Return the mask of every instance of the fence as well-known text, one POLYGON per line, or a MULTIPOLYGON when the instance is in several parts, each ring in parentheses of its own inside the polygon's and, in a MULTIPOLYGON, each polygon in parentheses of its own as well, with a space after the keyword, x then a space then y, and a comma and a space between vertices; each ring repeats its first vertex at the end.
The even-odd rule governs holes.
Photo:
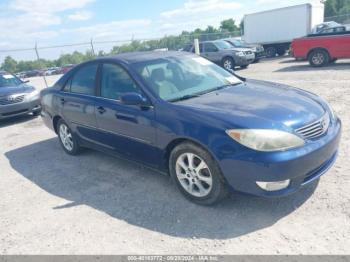
MULTIPOLYGON (((241 31, 231 32, 217 32, 202 34, 204 33, 195 33, 187 34, 182 34, 178 36, 165 36, 160 38, 140 39, 135 38, 131 39, 121 39, 117 40, 109 39, 96 39, 92 38, 85 42, 65 44, 61 45, 43 46, 39 43, 32 47, 17 49, 0 50, 0 61, 3 61, 6 56, 14 57, 17 60, 27 60, 36 61, 36 63, 32 63, 30 69, 42 69, 47 68, 50 62, 42 60, 48 58, 53 59, 65 54, 73 54, 76 50, 78 52, 71 63, 79 63, 90 58, 130 51, 143 51, 159 49, 178 50, 182 48, 187 44, 192 43, 195 38, 199 39, 200 41, 213 40, 232 37, 237 37, 241 35, 241 31)), ((345 14, 345 15, 330 17, 326 17, 324 21, 335 21, 341 23, 350 23, 350 14, 345 14)), ((28 65, 23 61, 21 65, 19 62, 16 72, 21 71, 21 67, 27 67, 28 71, 28 65)), ((51 66, 64 65, 62 64, 53 64, 52 62, 51 66)))

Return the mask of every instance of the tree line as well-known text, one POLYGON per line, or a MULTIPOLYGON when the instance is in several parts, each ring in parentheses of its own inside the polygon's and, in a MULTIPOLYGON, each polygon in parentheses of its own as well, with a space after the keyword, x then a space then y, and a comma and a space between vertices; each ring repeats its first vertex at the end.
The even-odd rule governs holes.
POLYGON ((207 40, 213 40, 225 37, 240 35, 240 26, 237 26, 233 19, 228 19, 221 22, 219 28, 209 26, 204 30, 198 28, 193 31, 183 31, 179 36, 166 36, 159 39, 142 41, 134 40, 129 43, 118 46, 114 46, 109 52, 100 51, 95 55, 90 49, 85 52, 74 51, 72 54, 62 54, 57 60, 50 60, 44 59, 24 61, 17 61, 10 56, 6 56, 1 66, 1 69, 13 73, 35 70, 53 67, 58 67, 70 64, 77 64, 98 57, 113 55, 120 53, 138 51, 144 51, 167 48, 170 50, 177 50, 183 47, 187 44, 193 42, 193 39, 197 38, 202 41, 207 40))

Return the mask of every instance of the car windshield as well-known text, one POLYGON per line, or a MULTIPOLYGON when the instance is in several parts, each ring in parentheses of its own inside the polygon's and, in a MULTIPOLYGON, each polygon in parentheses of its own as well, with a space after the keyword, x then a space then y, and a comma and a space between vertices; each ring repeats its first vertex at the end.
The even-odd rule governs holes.
POLYGON ((133 64, 133 68, 156 94, 163 100, 173 102, 186 99, 204 94, 224 87, 241 83, 242 81, 224 69, 201 57, 193 56, 185 56, 179 57, 175 56, 137 63, 133 64))
POLYGON ((231 42, 237 47, 241 47, 244 46, 245 42, 244 44, 244 41, 237 39, 233 39, 235 40, 228 40, 231 42))
POLYGON ((232 45, 228 43, 225 41, 216 41, 214 42, 216 46, 220 49, 232 49, 232 45))
POLYGON ((22 81, 16 77, 10 74, 0 74, 0 88, 3 87, 9 87, 18 86, 18 85, 22 84, 22 81))

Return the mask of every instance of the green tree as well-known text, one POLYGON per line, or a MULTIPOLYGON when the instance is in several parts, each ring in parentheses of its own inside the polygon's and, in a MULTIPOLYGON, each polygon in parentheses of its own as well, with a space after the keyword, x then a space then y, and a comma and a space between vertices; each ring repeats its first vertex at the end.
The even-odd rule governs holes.
POLYGON ((220 28, 222 31, 226 31, 231 32, 239 31, 239 27, 235 24, 235 19, 234 21, 231 17, 231 19, 223 20, 221 23, 220 28))
POLYGON ((340 15, 350 14, 350 0, 326 0, 325 5, 325 17, 342 16, 340 15))
POLYGON ((16 72, 17 67, 17 63, 15 59, 14 60, 11 56, 7 56, 1 66, 2 69, 9 72, 13 73, 16 72))

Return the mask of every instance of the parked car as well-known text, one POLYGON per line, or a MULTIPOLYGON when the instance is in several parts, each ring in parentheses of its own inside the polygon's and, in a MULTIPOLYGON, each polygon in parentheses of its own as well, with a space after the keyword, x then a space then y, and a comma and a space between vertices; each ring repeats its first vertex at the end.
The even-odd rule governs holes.
POLYGON ((21 79, 25 78, 26 76, 26 72, 18 72, 20 73, 16 73, 15 76, 21 79))
POLYGON ((71 64, 67 65, 65 65, 60 68, 56 71, 56 74, 64 74, 71 70, 75 65, 71 64))
POLYGON ((246 48, 251 49, 254 54, 255 54, 255 58, 254 62, 257 62, 262 58, 266 56, 265 53, 263 46, 258 44, 249 44, 240 38, 228 38, 223 40, 231 44, 233 47, 238 48, 246 48))
POLYGON ((39 97, 39 92, 33 87, 24 82, 15 76, 9 73, 4 71, 0 71, 0 120, 2 119, 20 115, 32 113, 34 115, 39 115, 41 109, 39 97))
POLYGON ((347 32, 331 33, 332 34, 311 35, 293 40, 291 47, 291 53, 293 57, 299 60, 308 59, 311 66, 316 67, 321 67, 342 58, 350 58, 350 33, 348 30, 347 32))
POLYGON ((44 71, 40 70, 30 70, 32 71, 27 71, 26 74, 26 78, 34 77, 38 76, 42 76, 44 75, 44 71))
POLYGON ((57 67, 51 67, 47 69, 44 71, 44 74, 48 76, 48 75, 52 75, 56 74, 56 73, 59 68, 57 67))
MULTIPOLYGON (((255 60, 255 56, 250 48, 236 48, 231 45, 225 41, 221 40, 217 40, 215 41, 207 41, 199 43, 200 55, 205 58, 223 67, 228 70, 234 70, 234 68, 238 66, 242 68, 247 68, 249 64, 251 64, 255 60)), ((189 50, 189 51, 194 53, 195 52, 193 44, 189 50)))
POLYGON ((184 52, 134 52, 107 58, 101 58, 81 64, 66 74, 52 87, 40 91, 43 109, 42 115, 44 123, 57 133, 63 150, 70 155, 76 155, 83 146, 123 156, 149 165, 169 173, 182 193, 188 198, 196 203, 209 205, 219 201, 231 191, 238 191, 261 196, 283 196, 294 192, 317 179, 329 169, 336 159, 341 131, 341 123, 325 100, 311 93, 280 84, 241 78, 199 56, 184 52))

